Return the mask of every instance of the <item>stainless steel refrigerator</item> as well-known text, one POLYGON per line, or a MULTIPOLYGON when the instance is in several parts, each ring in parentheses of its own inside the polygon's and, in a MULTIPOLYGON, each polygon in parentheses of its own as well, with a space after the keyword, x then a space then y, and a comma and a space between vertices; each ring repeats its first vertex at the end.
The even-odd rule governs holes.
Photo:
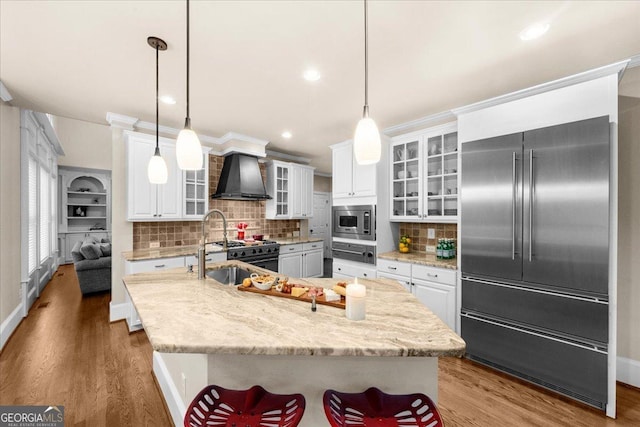
POLYGON ((602 409, 606 408, 607 394, 609 215, 610 131, 608 116, 465 143, 462 148, 461 221, 461 254, 462 276, 461 332, 467 344, 468 357, 602 409))

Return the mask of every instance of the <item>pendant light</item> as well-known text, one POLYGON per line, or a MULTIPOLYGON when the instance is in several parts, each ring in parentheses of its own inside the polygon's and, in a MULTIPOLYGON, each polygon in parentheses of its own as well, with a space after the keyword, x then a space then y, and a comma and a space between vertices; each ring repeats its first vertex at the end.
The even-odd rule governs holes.
POLYGON ((361 165, 373 164, 379 162, 381 154, 381 146, 380 135, 376 124, 373 119, 369 117, 368 94, 368 11, 367 0, 364 0, 365 55, 365 100, 362 119, 358 123, 355 133, 354 140, 354 153, 357 163, 361 165))
POLYGON ((165 51, 167 48, 167 44, 162 40, 156 37, 148 37, 147 41, 150 46, 155 49, 156 53, 156 146, 154 155, 151 158, 148 165, 148 178, 151 184, 166 184, 168 177, 167 166, 165 161, 160 154, 159 145, 159 63, 159 50, 165 51))
POLYGON ((190 60, 189 25, 189 0, 186 0, 186 92, 186 116, 184 129, 179 132, 176 144, 176 155, 179 168, 183 170, 200 170, 203 166, 203 155, 200 141, 196 133, 191 128, 191 120, 189 114, 189 64, 190 60))

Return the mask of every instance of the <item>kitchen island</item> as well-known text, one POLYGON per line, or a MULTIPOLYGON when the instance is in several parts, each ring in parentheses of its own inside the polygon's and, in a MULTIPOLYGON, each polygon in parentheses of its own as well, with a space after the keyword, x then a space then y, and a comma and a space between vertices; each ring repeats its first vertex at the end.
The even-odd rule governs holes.
MULTIPOLYGON (((197 280, 197 274, 178 269, 125 276, 124 281, 154 350, 154 371, 175 422, 179 426, 186 407, 197 393, 208 384, 216 384, 226 388, 245 389, 258 384, 275 393, 303 393, 308 404, 301 426, 316 426, 327 425, 322 406, 322 394, 328 388, 359 393, 372 385, 388 393, 405 393, 422 392, 437 400, 437 358, 443 356, 461 356, 465 348, 465 342, 400 285, 390 280, 361 280, 367 286, 366 317, 365 321, 349 321, 343 309, 319 305, 316 312, 312 312, 309 303, 239 291, 234 286, 224 286, 211 279, 197 280)), ((290 283, 332 287, 339 279, 290 279, 290 283)), ((208 269, 236 266, 261 273, 261 269, 240 262, 227 261, 207 265, 208 269)))

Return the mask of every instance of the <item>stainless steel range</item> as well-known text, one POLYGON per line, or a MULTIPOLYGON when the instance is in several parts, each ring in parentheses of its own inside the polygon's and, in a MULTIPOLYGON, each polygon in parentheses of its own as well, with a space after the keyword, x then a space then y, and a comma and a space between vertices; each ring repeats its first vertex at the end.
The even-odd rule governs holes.
MULTIPOLYGON (((228 241, 227 259, 240 261, 276 272, 278 271, 278 261, 280 244, 274 241, 265 241, 261 244, 253 245, 248 245, 243 242, 237 241, 228 241)), ((214 243, 221 246, 224 242, 220 241, 214 243)))

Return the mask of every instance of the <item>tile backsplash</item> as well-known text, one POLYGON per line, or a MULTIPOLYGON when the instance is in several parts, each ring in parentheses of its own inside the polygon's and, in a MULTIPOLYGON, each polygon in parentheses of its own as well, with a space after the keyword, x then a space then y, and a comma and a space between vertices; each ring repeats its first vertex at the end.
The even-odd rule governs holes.
POLYGON ((400 236, 407 234, 411 239, 411 252, 426 252, 426 245, 436 246, 439 238, 446 238, 457 239, 457 224, 422 223, 400 223, 399 230, 400 236), (435 238, 430 240, 427 236, 429 227, 435 229, 435 238))
MULTIPOLYGON (((260 234, 267 235, 271 238, 288 237, 300 232, 300 220, 265 220, 265 207, 266 201, 244 201, 209 199, 209 209, 217 208, 224 212, 227 218, 228 238, 232 239, 236 238, 236 227, 238 222, 244 222, 248 224, 245 235, 260 234)), ((164 222, 134 222, 133 227, 133 250, 149 248, 152 242, 158 242, 161 247, 183 246, 199 244, 201 236, 201 221, 168 221, 164 222)), ((209 194, 213 194, 216 190, 225 157, 209 155, 209 194)), ((208 241, 222 240, 223 234, 223 227, 222 220, 217 216, 212 216, 208 221, 208 241)), ((260 167, 264 181, 266 177, 266 170, 265 165, 261 163, 260 167)))

